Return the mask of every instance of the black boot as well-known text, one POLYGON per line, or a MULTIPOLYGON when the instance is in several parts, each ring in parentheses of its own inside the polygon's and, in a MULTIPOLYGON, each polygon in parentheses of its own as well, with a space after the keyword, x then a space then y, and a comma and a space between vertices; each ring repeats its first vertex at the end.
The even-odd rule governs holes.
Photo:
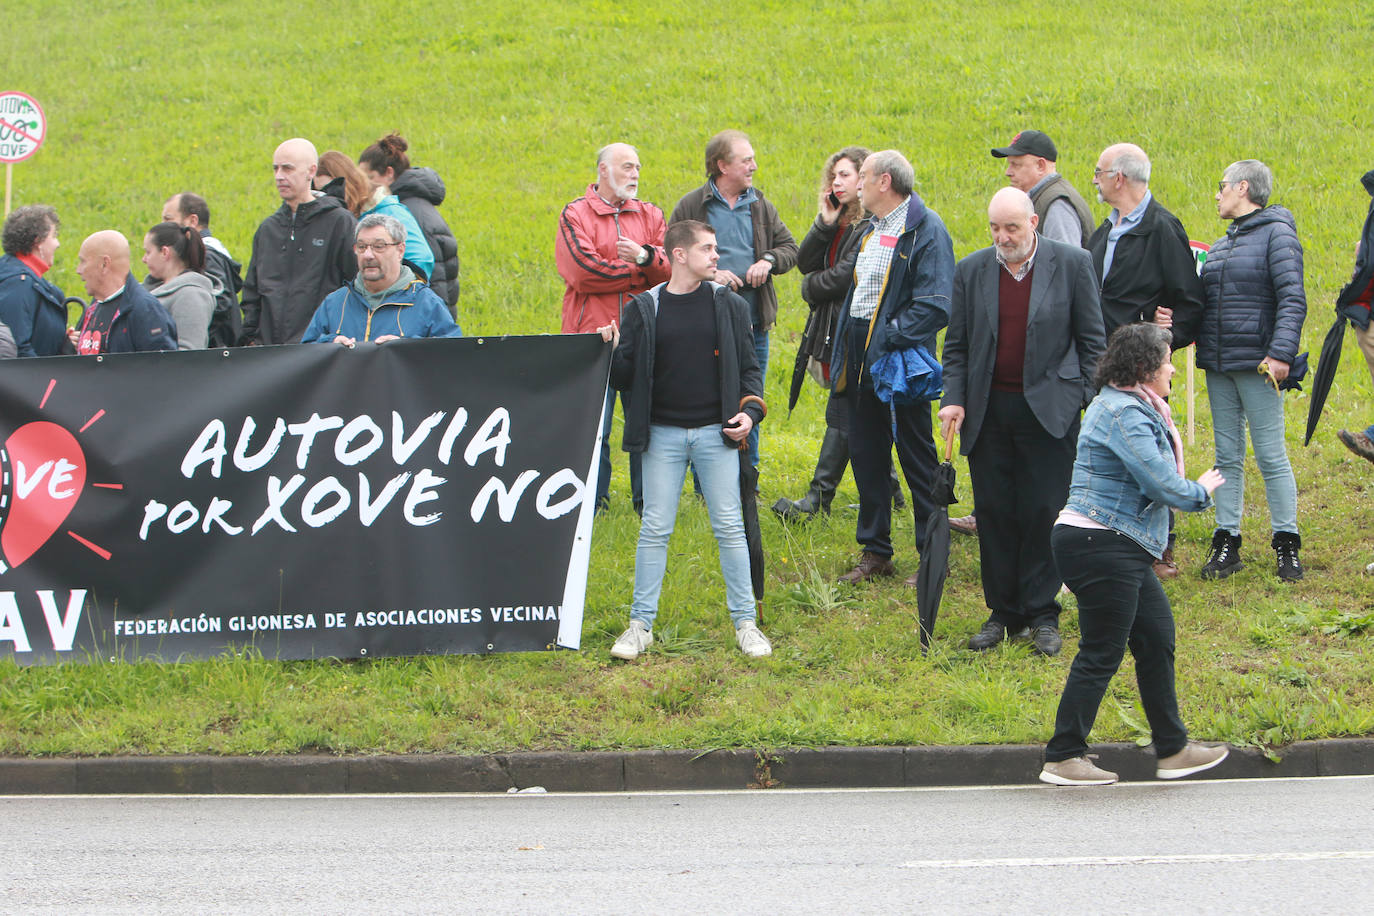
POLYGON ((1299 558, 1299 550, 1301 546, 1301 539, 1298 533, 1280 531, 1273 534, 1271 545, 1276 552, 1277 562, 1277 576, 1284 581, 1298 581, 1304 577, 1304 570, 1299 558))
POLYGON ((846 434, 840 430, 827 426, 821 446, 811 486, 806 496, 796 501, 781 497, 771 508, 781 519, 789 521, 807 521, 818 512, 829 514, 834 494, 848 464, 849 454, 846 434))
POLYGON ((1208 559, 1201 571, 1201 578, 1210 580, 1226 578, 1241 569, 1243 565, 1240 555, 1241 535, 1232 535, 1224 529, 1217 529, 1214 533, 1208 559))

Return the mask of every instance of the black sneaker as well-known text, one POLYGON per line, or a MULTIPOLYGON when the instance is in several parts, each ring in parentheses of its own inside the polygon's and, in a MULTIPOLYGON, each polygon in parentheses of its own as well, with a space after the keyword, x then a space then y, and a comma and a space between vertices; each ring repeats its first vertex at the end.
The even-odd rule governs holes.
POLYGON ((1214 533, 1207 562, 1201 569, 1201 578, 1208 580, 1224 579, 1243 568, 1240 552, 1242 539, 1240 535, 1231 535, 1223 529, 1217 529, 1214 533))
POLYGON ((1297 581, 1303 579, 1304 571, 1299 556, 1299 550, 1301 546, 1301 539, 1299 534, 1292 532, 1276 532, 1273 536, 1271 545, 1276 552, 1277 562, 1277 576, 1284 581, 1297 581))

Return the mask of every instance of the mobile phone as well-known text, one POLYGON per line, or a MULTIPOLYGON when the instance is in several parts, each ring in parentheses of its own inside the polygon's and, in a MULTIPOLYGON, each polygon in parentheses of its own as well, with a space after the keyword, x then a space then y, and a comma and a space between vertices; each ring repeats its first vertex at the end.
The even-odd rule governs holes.
POLYGON ((841 207, 841 202, 835 193, 832 191, 828 193, 828 200, 833 208, 838 209, 841 207))

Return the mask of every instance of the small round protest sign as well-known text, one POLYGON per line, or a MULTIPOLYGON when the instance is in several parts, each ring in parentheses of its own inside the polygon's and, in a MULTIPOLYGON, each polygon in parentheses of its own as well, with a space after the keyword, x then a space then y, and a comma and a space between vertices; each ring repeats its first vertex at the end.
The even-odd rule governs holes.
POLYGON ((41 107, 35 99, 22 92, 9 91, 0 93, 0 162, 13 163, 25 160, 32 156, 43 142, 46 132, 46 119, 41 107))

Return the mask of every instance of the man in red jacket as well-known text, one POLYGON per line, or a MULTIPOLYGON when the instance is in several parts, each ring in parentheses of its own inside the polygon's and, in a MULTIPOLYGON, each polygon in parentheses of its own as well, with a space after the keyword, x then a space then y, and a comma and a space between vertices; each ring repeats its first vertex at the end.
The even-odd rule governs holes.
MULTIPOLYGON (((622 307, 636 294, 668 279, 671 267, 663 249, 665 222, 662 211, 656 205, 636 199, 641 165, 636 150, 626 143, 612 143, 597 152, 597 182, 588 186, 584 195, 566 205, 560 217, 556 242, 556 266, 566 286, 562 316, 562 333, 596 333, 598 328, 620 321, 622 307)), ((614 405, 614 392, 608 389, 603 425, 596 502, 598 512, 608 504, 610 467, 609 435, 614 405)), ((636 513, 642 513, 643 500, 638 455, 630 454, 632 497, 636 513)))

